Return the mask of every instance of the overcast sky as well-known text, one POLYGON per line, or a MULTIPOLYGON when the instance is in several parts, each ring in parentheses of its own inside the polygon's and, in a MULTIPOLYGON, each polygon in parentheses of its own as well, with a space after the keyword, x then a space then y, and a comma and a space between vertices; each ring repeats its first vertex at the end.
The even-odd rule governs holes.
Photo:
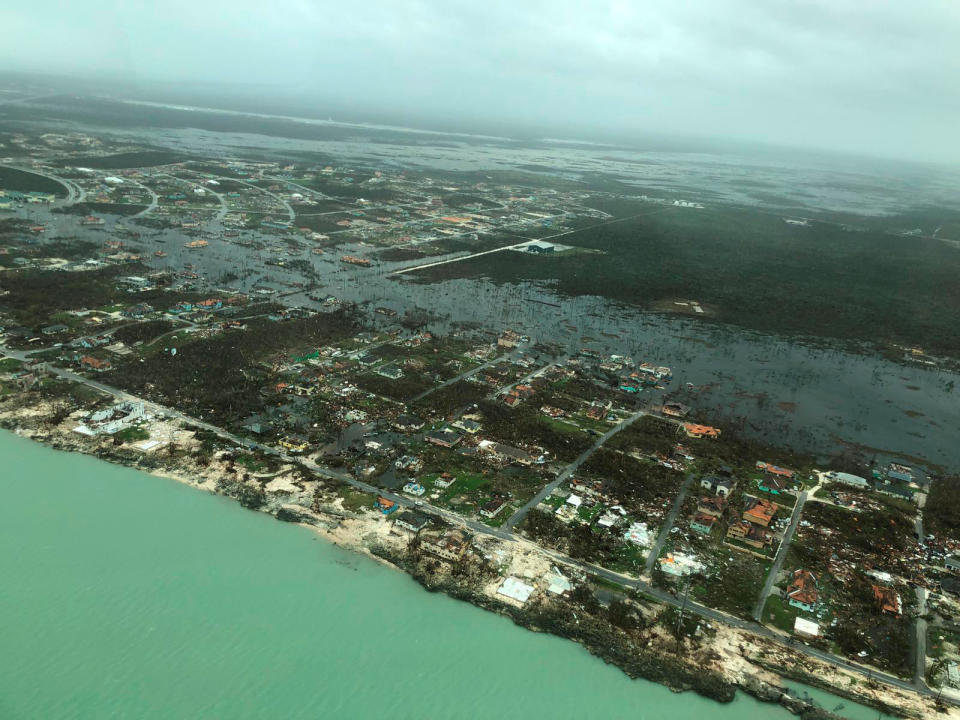
POLYGON ((407 114, 414 112, 505 121, 583 134, 591 129, 715 136, 960 163, 960 3, 956 0, 671 0, 651 1, 483 0, 177 0, 149 3, 124 0, 32 0, 0 5, 0 69, 113 75, 142 82, 154 80, 274 85, 278 92, 407 114))

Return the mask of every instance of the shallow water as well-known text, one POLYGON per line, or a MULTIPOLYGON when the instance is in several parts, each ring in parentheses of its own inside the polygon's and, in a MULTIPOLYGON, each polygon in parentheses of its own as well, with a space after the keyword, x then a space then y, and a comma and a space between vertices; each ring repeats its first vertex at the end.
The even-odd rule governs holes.
POLYGON ((241 508, 233 502, 170 481, 83 457, 54 451, 0 431, 0 717, 9 720, 24 718, 368 718, 547 717, 787 719, 786 711, 742 696, 724 706, 688 693, 679 695, 645 681, 633 681, 571 642, 522 630, 507 620, 443 596, 426 593, 408 577, 361 556, 338 549, 311 532, 241 508))
MULTIPOLYGON (((954 440, 953 428, 960 426, 960 407, 951 390, 960 383, 959 373, 919 365, 905 366, 874 355, 806 344, 791 338, 760 334, 729 326, 653 314, 597 296, 563 297, 547 285, 527 282, 497 284, 484 278, 462 278, 433 283, 393 279, 385 273, 403 263, 389 263, 373 271, 343 265, 338 259, 341 253, 364 254, 360 246, 346 246, 322 256, 302 254, 318 273, 320 288, 314 291, 372 307, 385 306, 401 313, 416 307, 431 312, 430 330, 446 335, 459 323, 471 323, 497 331, 509 326, 538 342, 556 344, 574 353, 585 347, 601 352, 625 354, 674 369, 673 390, 691 383, 697 389, 681 398, 683 402, 706 411, 726 426, 775 445, 785 445, 825 457, 843 450, 842 442, 865 446, 864 456, 879 463, 897 458, 912 465, 921 459, 953 471, 960 469, 960 446, 954 440)), ((183 248, 185 237, 178 229, 145 234, 138 244, 147 251, 146 260, 157 267, 182 268, 185 263, 195 264, 197 272, 214 282, 227 270, 251 273, 233 285, 247 291, 260 284, 289 292, 290 284, 306 280, 297 270, 263 264, 275 254, 241 246, 213 236, 203 252, 183 248), (151 256, 157 247, 169 254, 162 261, 151 256)), ((78 218, 55 213, 40 205, 29 208, 30 218, 49 225, 43 242, 71 236, 102 243, 117 222, 132 228, 130 221, 107 215, 105 230, 80 227, 78 218)), ((304 292, 285 297, 285 303, 320 308, 304 292)), ((644 400, 657 401, 657 394, 644 393, 644 400)), ((371 313, 372 322, 384 322, 382 317, 371 313)))

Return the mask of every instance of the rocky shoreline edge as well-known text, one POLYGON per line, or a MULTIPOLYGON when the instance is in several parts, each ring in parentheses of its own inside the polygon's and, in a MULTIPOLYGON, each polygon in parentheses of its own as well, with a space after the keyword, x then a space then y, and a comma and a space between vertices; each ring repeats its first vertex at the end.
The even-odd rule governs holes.
MULTIPOLYGON (((732 702, 738 689, 762 702, 776 703, 805 720, 825 720, 839 716, 788 694, 781 679, 791 679, 897 717, 924 717, 918 703, 889 703, 876 696, 829 683, 818 673, 764 659, 769 655, 768 649, 739 649, 750 671, 719 672, 724 663, 712 663, 713 667, 688 654, 680 655, 640 646, 630 634, 601 619, 587 613, 573 615, 556 605, 544 604, 528 608, 508 605, 484 591, 475 573, 455 577, 448 571, 437 571, 438 564, 415 551, 404 551, 399 543, 384 543, 383 532, 376 533, 371 525, 384 525, 383 518, 347 512, 333 505, 308 507, 284 502, 290 499, 288 492, 257 505, 245 501, 244 486, 250 483, 238 479, 218 461, 203 467, 185 468, 182 462, 167 461, 158 455, 142 455, 123 447, 102 442, 92 445, 87 438, 75 437, 62 427, 39 427, 45 413, 32 406, 27 418, 0 403, 0 427, 56 450, 81 453, 116 464, 171 479, 214 493, 237 499, 244 506, 272 514, 280 520, 309 526, 337 545, 364 554, 407 573, 427 591, 441 593, 511 619, 515 624, 535 632, 545 632, 577 642, 592 654, 621 669, 626 675, 662 684, 676 692, 691 691, 722 703, 732 702)), ((874 682, 873 690, 879 695, 884 690, 874 682)))

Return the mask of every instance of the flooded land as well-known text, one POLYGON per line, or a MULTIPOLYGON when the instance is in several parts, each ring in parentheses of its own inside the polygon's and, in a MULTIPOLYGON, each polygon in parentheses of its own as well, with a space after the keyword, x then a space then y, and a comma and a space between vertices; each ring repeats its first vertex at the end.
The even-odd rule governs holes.
POLYGON ((153 472, 315 530, 335 543, 400 568, 425 587, 508 617, 516 624, 573 640, 626 673, 730 703, 740 690, 800 714, 818 703, 917 717, 960 700, 953 692, 960 585, 950 566, 960 548, 959 326, 960 176, 937 168, 774 152, 746 155, 689 147, 626 147, 550 139, 514 139, 97 98, 49 95, 0 106, 0 426, 52 446, 153 472))
MULTIPOLYGON (((960 212, 952 202, 958 179, 943 172, 862 162, 856 171, 816 156, 800 166, 790 158, 761 157, 738 163, 727 156, 450 135, 159 107, 55 98, 32 110, 49 128, 106 132, 117 145, 76 171, 67 152, 45 147, 82 211, 95 212, 102 224, 84 225, 80 214, 40 205, 27 206, 26 217, 47 229, 36 241, 102 244, 118 230, 134 238, 142 261, 156 271, 190 272, 203 282, 318 309, 328 296, 367 307, 421 312, 431 330, 444 333, 464 324, 514 327, 542 344, 643 357, 671 367, 684 401, 766 440, 829 456, 849 444, 879 455, 899 454, 948 468, 960 465, 952 430, 960 419, 953 393, 960 338, 952 311, 960 253, 942 232, 960 212), (123 172, 125 199, 93 198, 79 184, 123 172), (450 220, 446 228, 407 211, 429 201, 450 220), (287 158, 258 179, 243 175, 268 156, 287 158), (522 244, 539 239, 562 250, 548 254, 528 252, 522 244), (228 152, 247 165, 209 161, 228 152), (370 266, 344 264, 343 256, 366 258, 370 266)), ((44 191, 63 186, 49 178, 32 175, 44 191)), ((9 166, 27 169, 32 157, 8 157, 9 166)))

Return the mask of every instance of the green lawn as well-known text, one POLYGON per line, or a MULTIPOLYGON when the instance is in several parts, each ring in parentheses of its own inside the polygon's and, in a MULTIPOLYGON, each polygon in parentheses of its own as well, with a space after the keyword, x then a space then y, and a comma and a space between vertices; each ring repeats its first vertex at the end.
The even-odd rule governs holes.
POLYGON ((257 458, 254 455, 244 454, 237 457, 236 463, 255 473, 263 471, 267 466, 257 458))
POLYGON ((551 506, 555 510, 561 507, 566 502, 565 498, 554 495, 551 495, 544 499, 544 504, 551 506))
POLYGON ((762 618, 763 622, 781 630, 792 633, 796 617, 802 614, 800 610, 791 606, 776 594, 772 594, 768 598, 764 607, 762 618))
POLYGON ((614 425, 603 420, 597 420, 589 417, 584 413, 576 413, 574 416, 578 425, 584 429, 593 429, 598 431, 603 434, 609 431, 614 425))
POLYGON ((513 504, 508 504, 493 518, 482 517, 480 518, 483 523, 491 527, 499 527, 516 512, 516 508, 513 504))
POLYGON ((0 359, 0 372, 11 372, 20 369, 23 364, 20 360, 8 357, 0 359))
POLYGON ((631 574, 636 574, 642 571, 646 562, 647 552, 645 549, 629 542, 623 542, 615 554, 608 561, 604 562, 604 566, 616 571, 631 574))
POLYGON ((582 505, 578 508, 577 513, 578 517, 584 522, 591 525, 603 509, 603 504, 598 503, 590 508, 585 505, 582 505))
POLYGON ((341 493, 344 509, 355 512, 364 508, 372 508, 376 499, 374 494, 361 491, 351 488, 345 488, 341 493))
MULTIPOLYGON (((490 479, 478 473, 450 471, 457 478, 449 488, 441 489, 439 502, 444 505, 450 505, 453 498, 463 495, 468 497, 476 503, 480 492, 490 479)), ((434 488, 434 482, 438 474, 425 475, 421 480, 427 490, 434 488)))
POLYGON ((542 421, 549 426, 562 433, 578 432, 582 432, 583 430, 571 422, 561 419, 559 419, 543 416, 542 421))
POLYGON ((130 426, 119 431, 113 435, 114 438, 118 438, 124 442, 136 442, 150 439, 150 434, 147 429, 137 426, 130 426))

